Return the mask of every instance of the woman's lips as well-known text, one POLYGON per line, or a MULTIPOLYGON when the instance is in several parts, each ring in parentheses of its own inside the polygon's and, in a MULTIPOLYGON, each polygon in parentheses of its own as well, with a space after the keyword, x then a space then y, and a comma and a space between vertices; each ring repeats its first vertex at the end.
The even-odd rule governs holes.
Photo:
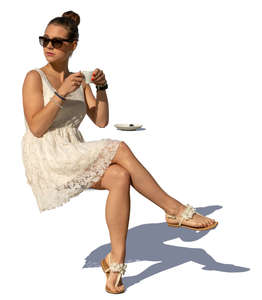
POLYGON ((46 55, 51 56, 55 55, 53 54, 55 53, 47 52, 46 51, 46 55))

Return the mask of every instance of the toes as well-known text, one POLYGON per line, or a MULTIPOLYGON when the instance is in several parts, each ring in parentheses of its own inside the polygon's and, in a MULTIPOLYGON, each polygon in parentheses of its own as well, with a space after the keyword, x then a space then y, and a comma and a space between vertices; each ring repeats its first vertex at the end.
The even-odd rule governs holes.
MULTIPOLYGON (((121 284, 121 279, 117 286, 115 286, 116 278, 109 278, 108 276, 108 280, 107 285, 109 289, 113 292, 119 293, 117 292, 123 292, 125 288, 123 284, 122 282, 121 284)), ((112 274, 111 271, 109 277, 112 274)))
POLYGON ((213 219, 208 219, 208 225, 211 225, 215 223, 215 220, 213 219))
POLYGON ((208 225, 212 225, 216 223, 217 222, 213 219, 210 220, 208 225))
POLYGON ((192 226, 201 227, 207 227, 212 225, 216 223, 217 222, 213 219, 206 217, 202 216, 202 220, 200 217, 198 220, 195 220, 195 225, 192 226))
POLYGON ((119 286, 115 287, 114 285, 110 285, 108 286, 111 291, 114 292, 121 292, 125 289, 121 286, 119 286))
POLYGON ((121 293, 124 289, 124 286, 118 286, 119 293, 120 291, 121 293))
POLYGON ((120 286, 115 287, 114 285, 114 291, 117 292, 122 292, 124 290, 124 286, 122 284, 121 286, 120 286))
POLYGON ((207 218, 204 220, 201 221, 203 222, 199 222, 197 226, 201 227, 205 227, 210 226, 216 223, 217 222, 213 219, 207 218))

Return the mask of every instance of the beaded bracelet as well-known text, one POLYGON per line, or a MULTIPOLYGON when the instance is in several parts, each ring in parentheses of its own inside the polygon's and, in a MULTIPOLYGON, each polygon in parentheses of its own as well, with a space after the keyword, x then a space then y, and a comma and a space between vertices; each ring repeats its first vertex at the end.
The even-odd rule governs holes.
POLYGON ((62 108, 64 107, 59 104, 53 99, 50 100, 54 102, 53 103, 60 107, 61 108, 62 108))
POLYGON ((60 95, 55 91, 54 93, 57 95, 55 96, 57 96, 63 100, 64 101, 66 101, 66 98, 65 98, 60 95))

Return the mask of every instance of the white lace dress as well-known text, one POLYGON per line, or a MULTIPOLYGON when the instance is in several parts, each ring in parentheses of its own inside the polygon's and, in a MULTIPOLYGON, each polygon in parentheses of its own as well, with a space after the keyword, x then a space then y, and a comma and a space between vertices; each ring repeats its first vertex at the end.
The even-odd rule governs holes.
MULTIPOLYGON (((66 96, 66 100, 58 112, 51 126, 43 136, 38 138, 32 134, 27 123, 25 117, 25 123, 26 131, 22 139, 22 156, 27 182, 31 187, 39 208, 40 212, 58 207, 69 201, 72 197, 76 196, 99 180, 110 164, 117 151, 119 145, 121 141, 107 138, 93 141, 85 141, 78 127, 86 115, 86 106, 83 88, 81 84, 80 87, 66 96)), ((43 87, 44 104, 46 105, 54 95, 54 89, 43 71, 39 69, 35 69, 41 75, 43 87)))

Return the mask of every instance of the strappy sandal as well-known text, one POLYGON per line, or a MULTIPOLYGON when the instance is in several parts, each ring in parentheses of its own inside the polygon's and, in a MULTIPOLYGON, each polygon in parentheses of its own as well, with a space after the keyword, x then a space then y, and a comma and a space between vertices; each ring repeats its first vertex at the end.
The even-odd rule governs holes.
POLYGON ((199 231, 208 230, 213 228, 217 226, 218 222, 216 222, 212 224, 205 227, 196 227, 185 225, 181 225, 184 219, 187 220, 192 217, 194 213, 199 214, 197 215, 204 216, 196 212, 195 208, 194 208, 188 204, 187 205, 185 209, 181 215, 179 217, 181 217, 179 224, 170 223, 167 219, 169 218, 176 219, 178 222, 178 217, 176 216, 167 214, 167 212, 165 215, 168 226, 175 227, 182 227, 190 229, 199 231))
MULTIPOLYGON (((127 264, 123 263, 120 263, 110 262, 111 256, 111 251, 109 254, 109 267, 105 259, 101 260, 101 266, 106 275, 107 279, 108 278, 110 271, 115 272, 119 272, 115 285, 116 288, 120 282, 120 285, 123 285, 122 280, 122 275, 124 275, 127 267, 127 264)), ((113 291, 107 287, 107 285, 106 284, 105 289, 108 293, 110 293, 117 294, 122 293, 126 290, 124 290, 120 292, 113 291)))

